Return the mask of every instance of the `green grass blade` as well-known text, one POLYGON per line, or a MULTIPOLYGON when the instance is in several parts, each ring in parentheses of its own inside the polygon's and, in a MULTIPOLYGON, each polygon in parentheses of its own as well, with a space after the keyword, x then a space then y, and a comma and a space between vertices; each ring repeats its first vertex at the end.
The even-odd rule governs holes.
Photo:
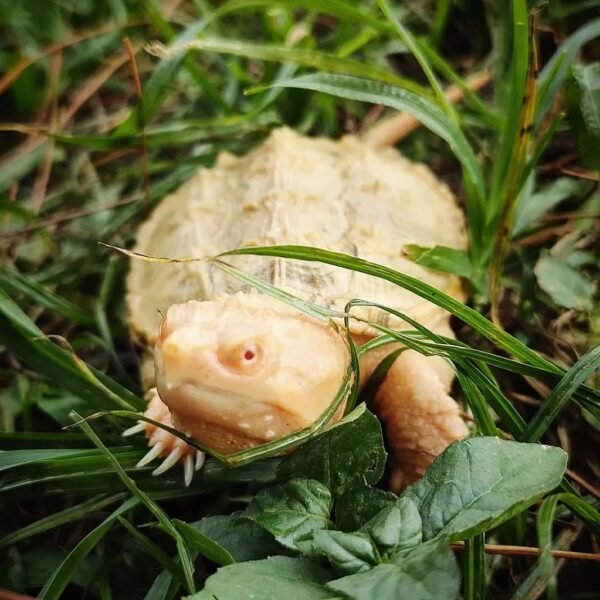
POLYGON ((382 265, 344 254, 307 246, 284 245, 280 246, 251 247, 229 251, 218 256, 226 256, 248 254, 252 255, 271 256, 300 260, 321 262, 363 273, 389 281, 406 289, 448 311, 475 329, 485 337, 510 354, 525 362, 562 375, 563 371, 558 367, 494 324, 478 312, 432 286, 421 281, 414 277, 404 274, 382 265))
POLYGON ((209 37, 204 37, 181 47, 165 48, 166 55, 170 57, 173 53, 180 51, 208 51, 253 58, 260 60, 279 62, 287 62, 306 67, 312 67, 321 71, 343 74, 397 85, 422 95, 429 96, 427 90, 415 82, 398 76, 387 70, 358 61, 315 50, 272 44, 259 44, 244 40, 233 40, 209 37))
MULTIPOLYGON (((463 167, 466 175, 473 185, 479 198, 483 198, 485 186, 480 164, 463 133, 428 96, 419 94, 409 89, 343 75, 321 74, 311 74, 273 83, 273 87, 285 87, 311 90, 353 100, 384 105, 410 114, 425 126, 446 141, 463 167)), ((478 206, 469 206, 470 215, 477 216, 478 206)), ((257 91, 265 87, 252 90, 257 91)))
POLYGON ((459 367, 456 372, 458 381, 465 395, 469 407, 474 417, 477 427, 483 435, 501 437, 500 432, 496 426, 485 398, 479 389, 468 375, 468 370, 464 367, 459 367))
POLYGON ((521 441, 532 442, 539 441, 555 419, 576 391, 594 371, 600 368, 600 345, 590 350, 575 363, 567 372, 530 422, 520 438, 521 441))
POLYGON ((141 408, 146 404, 129 391, 102 373, 87 365, 72 352, 67 351, 50 341, 44 334, 4 291, 0 288, 0 343, 4 345, 35 370, 52 380, 59 380, 65 388, 89 400, 92 405, 97 407, 116 406, 128 409, 141 408))
POLYGON ((185 578, 181 568, 158 546, 142 533, 126 519, 119 517, 118 521, 128 532, 131 536, 139 542, 143 549, 173 575, 179 581, 181 585, 185 585, 185 578))
POLYGON ((485 555, 484 551, 485 543, 485 538, 484 534, 480 534, 466 540, 463 557, 463 575, 464 579, 463 588, 464 600, 485 600, 486 596, 485 592, 486 582, 485 555))
MULTIPOLYGON (((390 24, 378 18, 360 6, 341 0, 329 0, 325 3, 320 0, 278 0, 277 5, 303 10, 311 10, 317 13, 332 15, 351 22, 365 24, 379 32, 388 33, 393 31, 390 24)), ((274 0, 230 0, 218 8, 212 15, 212 19, 219 19, 228 14, 272 6, 274 0)))
POLYGON ((590 504, 576 494, 574 493, 564 493, 560 495, 560 502, 567 506, 571 511, 584 520, 594 535, 600 536, 600 512, 590 504))
POLYGON ((25 540, 70 522, 75 521, 79 521, 91 513, 98 511, 125 498, 125 494, 120 493, 109 496, 100 495, 31 523, 24 527, 3 537, 0 541, 0 549, 25 540))
POLYGON ((0 271, 0 286, 13 293, 17 294, 21 294, 48 310, 72 321, 84 325, 88 325, 93 324, 93 318, 77 306, 48 290, 33 279, 21 273, 14 269, 5 269, 0 271))
POLYGON ((422 51, 418 43, 409 31, 396 16, 387 0, 377 0, 378 4, 380 8, 394 28, 399 38, 420 65, 435 94, 439 105, 449 118, 456 123, 458 123, 458 118, 453 107, 446 97, 442 88, 430 65, 426 56, 422 51))
POLYGON ((81 421, 79 424, 83 431, 109 461, 122 482, 138 501, 142 503, 156 518, 165 531, 175 540, 184 575, 186 587, 189 593, 195 593, 195 586, 193 576, 194 568, 189 551, 182 536, 173 525, 164 511, 146 493, 142 491, 126 473, 121 466, 119 462, 106 447, 95 433, 87 422, 81 420, 80 415, 74 415, 81 421))
POLYGON ((547 588, 547 596, 548 600, 558 600, 557 589, 557 584, 554 559, 549 551, 552 549, 552 531, 556 508, 561 496, 560 494, 555 494, 545 499, 541 504, 537 514, 537 526, 538 544, 541 550, 540 563, 541 573, 546 582, 547 588))
POLYGON ((46 583, 38 596, 39 600, 60 600, 63 596, 63 592, 72 579, 73 575, 79 566, 90 552, 95 548, 117 520, 119 516, 135 507, 140 501, 136 498, 130 498, 81 540, 54 572, 50 578, 46 583))
POLYGON ((221 566, 235 563, 235 560, 231 553, 219 544, 189 524, 178 519, 173 520, 174 525, 186 539, 190 547, 198 552, 203 556, 221 566))

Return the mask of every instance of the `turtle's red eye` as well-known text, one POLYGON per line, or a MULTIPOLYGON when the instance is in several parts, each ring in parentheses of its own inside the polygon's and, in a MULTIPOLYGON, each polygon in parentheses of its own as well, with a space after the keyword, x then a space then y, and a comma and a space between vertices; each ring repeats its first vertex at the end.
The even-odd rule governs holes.
POLYGON ((264 353, 260 344, 246 340, 241 343, 234 343, 228 344, 223 342, 219 345, 218 358, 221 363, 229 369, 240 374, 251 375, 258 371, 263 364, 264 353))

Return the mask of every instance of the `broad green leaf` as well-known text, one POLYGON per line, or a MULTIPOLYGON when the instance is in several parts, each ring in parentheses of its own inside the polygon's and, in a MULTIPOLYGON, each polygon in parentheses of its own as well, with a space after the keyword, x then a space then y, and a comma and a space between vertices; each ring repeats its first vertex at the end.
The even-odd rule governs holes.
POLYGON ((580 92, 580 109, 585 124, 592 136, 596 138, 600 138, 600 62, 596 62, 588 65, 573 65, 572 70, 574 78, 578 85, 580 92))
POLYGON ((559 306, 579 310, 585 310, 591 308, 596 285, 567 263, 559 258, 553 256, 546 252, 538 261, 534 270, 540 288, 549 295, 552 300, 559 306))
POLYGON ((331 599, 338 597, 324 586, 332 576, 321 567, 306 559, 277 556, 262 560, 239 563, 220 568, 215 574, 208 578, 202 591, 189 597, 189 600, 247 600, 251 598, 255 600, 281 600, 285 598, 296 600, 308 600, 331 599))
POLYGON ((404 549, 421 544, 423 535, 421 517, 417 506, 409 498, 400 498, 395 504, 385 508, 366 523, 360 530, 368 535, 382 554, 390 555, 404 549))
POLYGON ((468 538, 493 528, 526 508, 559 485, 566 468, 567 455, 562 449, 536 444, 526 444, 503 440, 493 437, 480 437, 454 442, 436 459, 423 478, 407 488, 401 497, 410 499, 418 506, 423 525, 423 536, 425 540, 441 537, 454 541, 468 538))
POLYGON ((173 519, 172 522, 175 527, 184 537, 188 546, 210 560, 220 565, 234 564, 235 560, 229 552, 218 543, 191 525, 178 519, 173 519))
POLYGON ((368 571, 381 562, 378 550, 368 535, 362 532, 348 533, 329 530, 320 530, 314 533, 314 545, 317 552, 326 557, 334 568, 344 573, 358 573, 368 571))
POLYGON ((281 547, 269 532, 252 521, 240 519, 241 512, 236 512, 228 515, 209 516, 190 524, 193 528, 222 547, 233 558, 233 562, 241 562, 262 559, 281 552, 281 547))
POLYGON ((569 111, 569 116, 577 141, 579 153, 585 166, 595 171, 600 168, 600 157, 598 151, 600 143, 600 61, 587 65, 573 65, 572 70, 572 78, 567 87, 567 103, 569 111))
POLYGON ((369 571, 348 576, 331 582, 327 584, 330 589, 341 592, 353 600, 396 600, 401 597, 412 600, 457 600, 460 584, 460 574, 453 554, 443 540, 435 540, 399 554, 389 563, 379 565, 369 571))
POLYGON ((443 246, 437 246, 429 248, 413 244, 409 244, 403 247, 403 253, 407 255, 411 260, 418 264, 428 268, 450 273, 469 279, 471 277, 472 269, 468 255, 463 251, 443 246))
POLYGON ((285 547, 309 553, 313 545, 312 539, 315 532, 321 529, 327 529, 330 524, 329 516, 331 512, 332 504, 331 493, 323 484, 316 480, 296 478, 285 483, 261 490, 242 514, 242 517, 250 519, 274 535, 276 540, 285 547))
POLYGON ((377 488, 367 487, 348 490, 336 500, 335 510, 336 526, 343 531, 354 531, 360 528, 384 509, 397 501, 397 495, 377 488))
POLYGON ((294 477, 305 477, 319 481, 327 486, 333 495, 338 495, 353 487, 376 484, 383 474, 386 458, 380 421, 362 405, 356 408, 357 417, 351 420, 345 419, 328 430, 305 444, 281 463, 278 469, 278 478, 283 479, 294 477))
POLYGON ((583 182, 574 178, 562 177, 555 180, 532 195, 521 194, 518 202, 513 230, 513 236, 523 232, 530 225, 561 202, 571 197, 582 193, 586 186, 586 182, 583 182))
POLYGON ((595 18, 584 24, 565 40, 546 64, 540 73, 539 80, 540 91, 538 97, 537 121, 540 122, 551 107, 554 97, 564 82, 579 50, 586 44, 600 36, 600 18, 595 18))
POLYGON ((286 87, 311 90, 353 100, 384 105, 410 114, 448 143, 478 192, 479 197, 483 196, 484 184, 483 177, 479 163, 469 143, 461 130, 438 106, 426 96, 405 88, 349 76, 317 73, 298 77, 274 83, 272 87, 286 87))

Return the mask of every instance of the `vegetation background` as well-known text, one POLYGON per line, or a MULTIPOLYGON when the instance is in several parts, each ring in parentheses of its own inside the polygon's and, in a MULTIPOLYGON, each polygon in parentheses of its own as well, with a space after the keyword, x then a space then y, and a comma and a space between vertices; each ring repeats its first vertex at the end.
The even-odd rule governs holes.
MULTIPOLYGON (((284 123, 304 133, 331 136, 364 131, 399 109, 423 124, 398 145, 411 160, 426 162, 461 198, 469 218, 470 254, 413 247, 410 256, 424 265, 461 274, 470 287, 473 311, 450 304, 459 338, 475 352, 417 331, 413 342, 424 352, 442 353, 459 365, 458 393, 473 414, 474 432, 560 446, 569 453, 569 487, 533 506, 512 507, 509 521, 481 526, 459 551, 465 598, 597 598, 600 591, 597 574, 598 542, 598 447, 600 404, 597 394, 600 330, 597 281, 600 273, 600 62, 600 3, 596 0, 553 0, 549 2, 458 0, 417 1, 199 0, 55 0, 38 2, 0 0, 0 257, 0 419, 0 537, 0 588, 43 597, 168 598, 199 589, 224 559, 210 543, 185 529, 185 524, 247 508, 258 489, 273 481, 278 459, 266 459, 229 471, 213 460, 187 489, 176 474, 152 479, 149 467, 134 467, 145 451, 143 439, 120 438, 125 422, 114 415, 92 422, 94 432, 60 428, 73 423, 72 410, 84 416, 101 409, 138 409, 143 406, 138 376, 139 352, 130 339, 124 319, 123 282, 128 260, 97 242, 129 248, 138 226, 157 202, 202 166, 210 166, 223 149, 241 154, 262 141, 271 128, 284 123), (514 545, 579 552, 568 559, 514 555, 514 545), (170 47, 196 40, 195 49, 161 58, 143 48, 154 40, 170 47), (453 84, 465 98, 457 105, 446 100, 442 91, 453 84), (484 558, 485 540, 505 546, 501 555, 484 558), (192 586, 186 557, 196 555, 192 586), (128 486, 125 471, 139 487, 128 486), (99 444, 110 449, 111 464, 99 444)), ((253 543, 268 554, 285 552, 262 530, 252 532, 253 543)), ((361 266, 325 254, 322 258, 354 269, 361 266)))

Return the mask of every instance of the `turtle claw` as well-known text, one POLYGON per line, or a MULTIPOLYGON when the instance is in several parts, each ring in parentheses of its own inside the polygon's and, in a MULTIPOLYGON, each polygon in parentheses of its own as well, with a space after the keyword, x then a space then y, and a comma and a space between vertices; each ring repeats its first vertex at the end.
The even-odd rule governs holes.
POLYGON ((144 422, 137 422, 139 423, 123 431, 121 435, 124 437, 127 437, 141 433, 145 431, 146 426, 144 422))
POLYGON ((206 453, 202 451, 198 450, 197 449, 196 454, 194 469, 195 471, 199 471, 203 466, 205 462, 206 457, 206 453))
POLYGON ((191 454, 186 454, 183 460, 184 476, 184 484, 188 488, 192 481, 194 473, 194 460, 191 454))
POLYGON ((173 448, 166 458, 164 460, 152 473, 153 477, 159 475, 165 472, 174 466, 181 458, 183 454, 183 448, 180 446, 178 446, 173 448))
POLYGON ((152 446, 145 456, 136 464, 136 467, 141 467, 145 466, 151 462, 160 455, 164 448, 164 443, 158 442, 152 446))

